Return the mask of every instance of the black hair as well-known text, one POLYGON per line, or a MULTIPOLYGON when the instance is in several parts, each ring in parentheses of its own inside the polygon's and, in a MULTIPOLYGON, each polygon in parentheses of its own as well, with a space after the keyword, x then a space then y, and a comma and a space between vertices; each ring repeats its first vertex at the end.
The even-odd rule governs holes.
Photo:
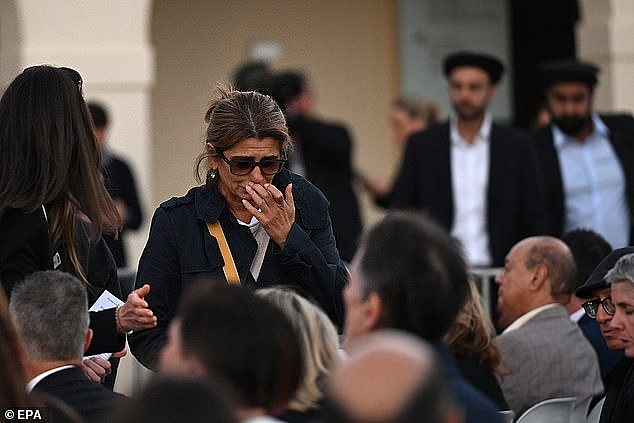
POLYGON ((361 289, 365 297, 374 292, 379 296, 383 309, 380 323, 381 327, 399 329, 417 335, 426 340, 436 340, 442 337, 453 322, 466 298, 468 290, 468 277, 465 263, 455 242, 437 225, 422 215, 411 212, 396 212, 388 215, 364 236, 360 250, 359 270, 361 289))
POLYGON ((303 376, 303 361, 299 340, 290 322, 278 308, 244 288, 223 283, 202 282, 194 286, 184 295, 177 314, 180 319, 183 354, 197 358, 205 367, 208 373, 218 375, 225 380, 245 407, 261 407, 268 410, 284 407, 293 396, 303 376))
POLYGON ((564 234, 561 239, 569 248, 574 258, 576 266, 576 278, 573 279, 571 284, 567 284, 566 289, 567 294, 573 294, 578 287, 583 285, 598 265, 612 250, 611 245, 600 235, 592 230, 584 229, 575 229, 564 234))
POLYGON ((109 116, 104 106, 96 102, 88 102, 88 108, 90 112, 94 125, 96 129, 107 127, 109 123, 109 116))

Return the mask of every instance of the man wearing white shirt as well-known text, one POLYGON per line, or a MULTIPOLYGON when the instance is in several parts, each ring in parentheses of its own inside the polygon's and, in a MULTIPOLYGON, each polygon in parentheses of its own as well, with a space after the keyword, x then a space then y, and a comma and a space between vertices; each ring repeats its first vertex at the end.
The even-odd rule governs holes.
POLYGON ((634 239, 634 120, 631 114, 611 115, 598 115, 594 109, 594 93, 598 78, 599 68, 590 63, 573 60, 558 60, 542 64, 541 71, 547 108, 552 118, 552 124, 535 134, 539 163, 544 179, 551 226, 550 234, 558 236, 567 231, 579 228, 591 229, 603 236, 614 248, 620 248, 631 244, 634 239))
POLYGON ((58 271, 35 272, 15 287, 12 293, 9 309, 11 317, 25 349, 25 366, 28 379, 27 391, 51 396, 66 403, 87 422, 98 420, 125 398, 120 395, 112 392, 97 383, 91 382, 84 373, 81 367, 83 353, 89 346, 92 336, 92 330, 88 328, 89 320, 86 289, 80 281, 71 275, 58 271))
POLYGON ((408 142, 390 200, 391 208, 423 210, 462 243, 469 266, 501 266, 508 250, 518 241, 528 236, 547 233, 549 225, 545 211, 545 199, 531 140, 516 129, 494 123, 486 108, 496 95, 496 87, 505 68, 497 58, 481 53, 459 52, 445 58, 443 70, 447 78, 453 110, 449 121, 412 135, 408 142))
POLYGON ((495 339, 502 358, 503 368, 511 373, 499 379, 506 400, 514 412, 519 415, 531 406, 546 399, 561 397, 576 397, 577 404, 582 404, 603 391, 597 358, 593 349, 577 325, 571 321, 565 308, 561 304, 567 302, 567 286, 575 275, 575 265, 571 252, 562 241, 551 237, 535 237, 525 239, 514 246, 506 257, 503 271, 497 276, 496 281, 499 285, 498 308, 501 318, 512 323, 495 339))

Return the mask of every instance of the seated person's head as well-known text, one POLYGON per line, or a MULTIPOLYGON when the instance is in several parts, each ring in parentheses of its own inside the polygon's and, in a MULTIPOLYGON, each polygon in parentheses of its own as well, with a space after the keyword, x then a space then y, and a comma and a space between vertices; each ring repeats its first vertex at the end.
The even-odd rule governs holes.
POLYGON ((318 307, 288 288, 269 288, 256 291, 257 295, 268 301, 280 309, 286 316, 293 326, 299 338, 302 351, 304 367, 304 376, 297 391, 288 408, 302 412, 314 408, 319 408, 318 404, 322 397, 321 381, 329 374, 331 367, 338 361, 338 339, 336 330, 327 315, 318 307))
POLYGON ((280 310, 246 289, 221 283, 198 283, 189 289, 182 299, 177 313, 170 326, 168 342, 161 355, 161 368, 165 373, 184 376, 192 376, 202 379, 221 378, 232 391, 242 410, 261 410, 263 414, 274 413, 284 408, 295 393, 303 374, 301 351, 298 339, 292 326, 280 310))
POLYGON ((204 381, 176 378, 161 378, 151 382, 140 394, 123 407, 110 416, 109 421, 124 423, 135 423, 143 421, 154 423, 189 422, 210 422, 237 423, 238 421, 232 410, 230 401, 220 386, 204 381))
POLYGON ((332 373, 327 383, 328 391, 323 420, 333 423, 374 422, 424 422, 433 423, 446 422, 452 413, 446 388, 446 380, 442 377, 432 349, 416 338, 401 332, 378 331, 354 342, 349 350, 350 358, 339 365, 332 373))
POLYGON ((67 273, 54 271, 32 273, 13 289, 10 304, 10 314, 24 346, 28 363, 41 362, 73 363, 79 365, 92 337, 92 331, 89 327, 89 319, 86 288, 78 279, 67 273))
POLYGON ((561 238, 564 243, 568 246, 574 258, 576 269, 576 277, 570 280, 572 283, 565 287, 565 293, 570 296, 574 295, 577 288, 585 283, 599 263, 613 250, 611 246, 601 235, 591 230, 577 229, 565 233, 561 238))
POLYGON ((604 339, 608 348, 615 350, 624 350, 623 327, 612 320, 616 310, 611 295, 611 289, 605 279, 607 274, 611 270, 621 257, 634 253, 634 247, 625 247, 616 249, 609 253, 598 265, 587 279, 584 284, 577 289, 575 295, 582 301, 582 306, 587 316, 597 321, 604 339))
POLYGON ((541 236, 537 237, 526 238, 515 245, 506 256, 504 269, 496 276, 496 281, 499 285, 498 300, 498 308, 500 312, 501 327, 507 326, 521 316, 530 311, 547 304, 555 303, 566 304, 570 296, 568 287, 573 283, 576 271, 573 257, 568 247, 562 241, 552 237, 541 236))
POLYGON ((634 254, 629 254, 620 258, 612 270, 610 270, 606 276, 606 281, 610 285, 612 302, 614 306, 614 316, 611 323, 622 330, 621 335, 625 355, 630 358, 634 358, 634 254))
POLYGON ((380 328, 399 329, 431 341, 439 340, 452 323, 465 299, 468 286, 468 278, 465 264, 457 246, 442 229, 425 217, 412 213, 397 212, 390 214, 365 234, 351 267, 351 279, 344 293, 346 312, 345 334, 347 342, 370 331, 380 328))

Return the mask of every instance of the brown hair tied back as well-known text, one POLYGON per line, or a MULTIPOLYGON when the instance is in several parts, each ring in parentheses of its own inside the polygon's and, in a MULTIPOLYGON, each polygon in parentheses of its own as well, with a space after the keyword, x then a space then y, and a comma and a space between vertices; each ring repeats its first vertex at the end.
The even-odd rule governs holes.
POLYGON ((209 105, 204 118, 208 125, 204 151, 197 158, 195 164, 195 175, 198 181, 202 181, 200 171, 201 164, 221 152, 231 148, 246 139, 253 138, 260 140, 267 138, 271 138, 279 142, 282 155, 286 157, 292 149, 292 143, 283 113, 275 101, 269 96, 253 91, 237 91, 222 85, 218 85, 209 105))

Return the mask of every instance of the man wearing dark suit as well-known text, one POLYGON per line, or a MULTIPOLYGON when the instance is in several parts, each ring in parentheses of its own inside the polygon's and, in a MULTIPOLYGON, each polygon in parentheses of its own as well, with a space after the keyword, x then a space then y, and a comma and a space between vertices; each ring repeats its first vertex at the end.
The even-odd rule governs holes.
POLYGON ((295 144, 290 163, 291 170, 304 176, 321 190, 329 201, 333 230, 340 256, 344 261, 349 262, 354 254, 362 228, 362 223, 359 205, 353 186, 355 175, 352 167, 353 151, 353 144, 351 136, 345 126, 322 120, 315 116, 313 96, 305 76, 299 72, 285 71, 276 76, 273 85, 273 96, 287 116, 287 123, 295 144))
POLYGON ((125 245, 123 239, 125 231, 138 229, 142 222, 143 216, 135 181, 129 166, 122 158, 114 154, 106 148, 106 140, 109 121, 108 114, 103 106, 91 101, 88 106, 94 125, 94 132, 103 155, 102 166, 102 171, 107 189, 114 202, 121 217, 123 225, 121 232, 117 238, 107 234, 102 235, 113 256, 118 267, 127 267, 127 262, 125 245))
POLYGON ((455 244, 443 230, 428 219, 416 214, 397 212, 391 214, 372 228, 364 237, 351 265, 351 278, 344 291, 345 313, 344 332, 348 346, 369 333, 381 329, 394 329, 403 331, 429 342, 435 351, 442 379, 446 380, 454 402, 464 413, 466 423, 487 422, 497 422, 502 420, 493 403, 466 381, 462 377, 442 338, 454 320, 467 295, 468 279, 465 263, 455 244))
POLYGON ((582 405, 604 391, 595 352, 576 324, 571 321, 565 309, 561 304, 565 302, 565 287, 574 276, 575 272, 574 260, 567 246, 560 240, 550 237, 532 237, 524 240, 515 245, 506 257, 504 270, 497 276, 496 281, 499 285, 498 306, 501 316, 512 323, 495 339, 501 355, 503 368, 511 373, 500 378, 501 387, 509 406, 518 416, 531 406, 547 399, 562 397, 576 397, 577 405, 582 405))
POLYGON ((544 179, 551 224, 551 234, 556 237, 567 231, 579 228, 591 229, 600 234, 615 248, 627 246, 633 240, 634 170, 634 120, 631 115, 603 116, 593 111, 594 90, 599 69, 592 64, 571 60, 562 60, 545 63, 541 68, 547 107, 553 122, 535 135, 539 162, 544 179))
POLYGON ((107 389, 100 384, 90 381, 81 368, 82 356, 90 343, 92 336, 92 330, 88 328, 89 320, 86 289, 79 280, 69 274, 58 271, 45 271, 32 274, 14 288, 9 307, 11 317, 25 348, 26 373, 30 380, 27 385, 27 390, 36 394, 41 393, 59 399, 68 405, 87 422, 99 420, 113 408, 123 401, 124 397, 107 389))
MULTIPOLYGON (((584 300, 576 294, 582 285, 601 283, 606 271, 600 274, 594 270, 602 261, 606 257, 612 252, 612 248, 606 240, 594 231, 582 229, 576 229, 563 235, 561 239, 569 247, 574 258, 577 270, 576 275, 565 288, 565 292, 570 298, 567 304, 564 304, 572 321, 576 322, 594 349, 598 358, 602 378, 605 387, 610 374, 618 362, 623 359, 623 352, 617 349, 612 349, 606 342, 596 315, 591 317, 585 312, 583 306, 584 300)), ((594 293, 587 290, 579 290, 585 293, 584 298, 594 293)), ((607 288, 604 281, 602 288, 607 288)), ((604 316, 608 319, 612 316, 604 316)), ((603 315, 599 320, 603 320, 603 315)))
POLYGON ((493 123, 487 108, 496 95, 496 88, 503 71, 503 65, 498 59, 487 55, 470 53, 457 53, 445 58, 444 72, 448 79, 450 95, 454 111, 447 122, 411 136, 407 144, 402 164, 395 183, 390 203, 392 208, 406 209, 411 208, 424 210, 463 244, 469 266, 501 266, 508 251, 515 243, 527 236, 546 233, 548 225, 542 188, 534 151, 530 139, 515 129, 493 123))
POLYGON ((600 423, 623 423, 631 421, 634 404, 634 359, 625 357, 623 350, 625 345, 623 340, 622 332, 624 328, 617 322, 613 320, 615 309, 611 296, 611 290, 606 280, 606 275, 614 266, 621 257, 634 253, 634 247, 625 247, 613 251, 602 260, 584 284, 576 290, 576 295, 580 298, 586 299, 583 306, 587 317, 596 321, 600 329, 602 338, 611 352, 610 364, 612 370, 604 377, 605 395, 605 401, 601 410, 600 423))

